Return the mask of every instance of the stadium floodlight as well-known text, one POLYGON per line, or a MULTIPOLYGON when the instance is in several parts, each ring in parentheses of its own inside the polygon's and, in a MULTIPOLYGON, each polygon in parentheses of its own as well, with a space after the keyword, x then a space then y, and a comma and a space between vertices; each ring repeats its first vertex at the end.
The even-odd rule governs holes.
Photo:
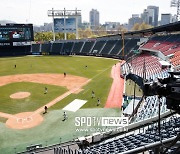
POLYGON ((178 18, 180 14, 180 0, 171 0, 171 7, 176 7, 177 9, 177 13, 176 18, 178 22, 178 18))

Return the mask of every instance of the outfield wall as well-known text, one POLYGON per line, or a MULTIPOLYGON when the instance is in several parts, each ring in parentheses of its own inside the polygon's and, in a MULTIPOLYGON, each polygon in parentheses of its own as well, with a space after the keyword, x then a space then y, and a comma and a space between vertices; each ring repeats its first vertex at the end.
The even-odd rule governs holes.
POLYGON ((134 50, 135 49, 140 47, 137 45, 140 40, 141 39, 133 38, 135 39, 128 38, 130 39, 125 39, 124 49, 125 52, 123 53, 123 50, 122 39, 117 39, 97 40, 73 40, 69 41, 50 42, 39 44, 32 44, 31 49, 31 53, 34 55, 75 55, 94 56, 99 56, 113 58, 117 58, 122 59, 124 58, 123 54, 126 56, 127 56, 131 55, 129 53, 133 52, 134 50))
POLYGON ((31 54, 31 46, 0 46, 0 56, 16 56, 27 55, 31 54))
POLYGON ((122 39, 114 39, 94 40, 70 40, 66 41, 38 43, 27 46, 0 46, 0 56, 9 56, 28 55, 30 54, 35 55, 76 55, 95 56, 99 56, 103 57, 116 58, 123 59, 125 54, 126 57, 127 55, 128 57, 129 53, 133 52, 135 48, 136 48, 140 47, 137 45, 140 39, 134 38, 127 38, 129 39, 125 39, 124 49, 125 49, 123 54, 123 47, 122 43, 123 43, 122 39))

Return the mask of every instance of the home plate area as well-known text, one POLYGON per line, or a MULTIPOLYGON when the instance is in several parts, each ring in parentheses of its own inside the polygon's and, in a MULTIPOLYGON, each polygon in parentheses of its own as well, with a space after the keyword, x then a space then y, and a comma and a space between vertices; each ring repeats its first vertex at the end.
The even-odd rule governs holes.
POLYGON ((32 117, 28 117, 24 118, 17 118, 17 122, 19 123, 23 123, 32 121, 33 120, 32 117))
POLYGON ((83 106, 87 101, 88 100, 84 100, 76 99, 74 100, 62 109, 63 110, 75 112, 83 106))
POLYGON ((19 129, 25 129, 34 127, 40 124, 43 120, 43 119, 42 115, 38 114, 39 113, 35 114, 32 112, 22 112, 24 113, 19 113, 11 117, 6 121, 6 125, 8 128, 19 129))

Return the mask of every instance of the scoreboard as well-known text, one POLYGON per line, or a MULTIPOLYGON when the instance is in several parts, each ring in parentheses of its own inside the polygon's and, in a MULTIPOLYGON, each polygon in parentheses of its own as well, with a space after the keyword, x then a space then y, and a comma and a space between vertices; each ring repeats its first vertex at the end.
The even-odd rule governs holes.
POLYGON ((33 29, 33 25, 31 24, 8 24, 4 25, 0 25, 0 46, 8 46, 10 45, 17 46, 30 45, 30 42, 34 40, 33 29))

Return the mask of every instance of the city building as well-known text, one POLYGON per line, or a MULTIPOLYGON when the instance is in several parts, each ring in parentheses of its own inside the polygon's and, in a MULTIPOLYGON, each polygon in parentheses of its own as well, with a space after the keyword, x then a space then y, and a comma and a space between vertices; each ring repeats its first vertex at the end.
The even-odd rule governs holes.
POLYGON ((78 22, 78 27, 81 27, 82 23, 82 16, 78 16, 77 18, 78 22))
POLYGON ((139 14, 133 14, 131 18, 129 19, 128 26, 129 24, 128 29, 131 30, 136 23, 142 24, 141 23, 143 22, 141 18, 140 19, 139 14))
POLYGON ((97 9, 92 9, 90 12, 90 17, 89 15, 90 19, 90 21, 89 19, 91 26, 91 28, 94 29, 94 28, 99 26, 99 11, 95 10, 97 9))
POLYGON ((89 22, 83 21, 80 27, 80 28, 84 30, 88 28, 90 29, 91 28, 91 24, 89 22))
POLYGON ((104 26, 106 30, 115 30, 119 29, 120 25, 120 22, 105 22, 104 26))
POLYGON ((147 9, 144 9, 143 13, 141 14, 141 18, 144 23, 148 24, 149 22, 148 16, 148 12, 147 9))
POLYGON ((158 26, 158 21, 159 11, 159 7, 155 6, 148 6, 147 9, 145 9, 143 13, 141 15, 142 21, 146 23, 147 24, 151 25, 155 27, 158 26))
POLYGON ((51 23, 44 23, 44 25, 36 26, 34 24, 33 28, 34 32, 47 32, 51 31, 52 33, 52 28, 53 24, 51 23))
POLYGON ((158 21, 159 11, 159 7, 155 6, 149 6, 148 5, 147 10, 149 13, 149 24, 155 27, 158 26, 158 21), (152 17, 152 22, 151 20, 152 17))
POLYGON ((163 25, 168 24, 172 22, 172 15, 168 13, 169 14, 161 14, 161 20, 160 24, 163 25))

